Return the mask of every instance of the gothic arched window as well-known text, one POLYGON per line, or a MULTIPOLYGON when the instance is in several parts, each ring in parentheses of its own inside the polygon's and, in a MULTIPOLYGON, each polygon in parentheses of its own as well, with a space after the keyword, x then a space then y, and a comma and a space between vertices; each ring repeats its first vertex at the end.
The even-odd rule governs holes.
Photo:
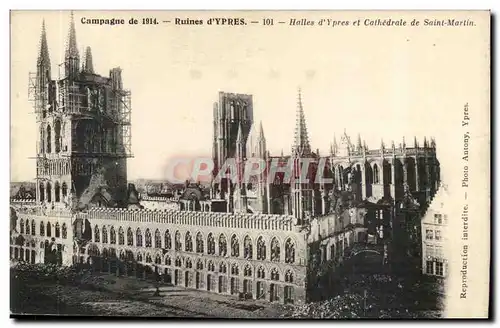
POLYGON ((60 226, 58 221, 55 226, 55 236, 56 238, 60 238, 60 226))
POLYGON ((41 221, 40 224, 40 236, 45 236, 45 226, 43 221, 41 221))
POLYGON ((55 144, 55 152, 58 153, 60 152, 61 148, 61 123, 58 119, 57 121, 56 119, 54 128, 55 136, 55 140, 54 138, 55 144))
POLYGON ((66 223, 63 223, 62 228, 62 238, 65 239, 67 238, 67 228, 66 223))
POLYGON ((239 257, 239 242, 236 235, 233 235, 231 239, 231 256, 234 257, 239 257))
POLYGON ((176 251, 180 251, 182 247, 181 240, 181 236, 179 231, 176 231, 175 236, 175 249, 176 251))
POLYGON ((49 124, 47 127, 46 145, 46 149, 47 153, 51 153, 51 128, 49 124))
POLYGON ((279 273, 277 269, 275 268, 273 268, 271 272, 271 280, 275 280, 278 281, 279 279, 279 273))
POLYGON ((24 234, 25 228, 24 221, 25 220, 21 218, 20 221, 19 225, 20 227, 20 233, 23 234, 24 234))
POLYGON ((213 271, 211 272, 215 271, 215 266, 212 260, 211 259, 208 263, 207 267, 208 271, 213 271))
POLYGON ((215 254, 215 241, 212 233, 209 233, 208 237, 207 238, 207 253, 210 254, 215 254))
POLYGON ((45 188, 42 182, 41 184, 40 182, 39 187, 39 192, 40 198, 40 202, 44 202, 45 200, 45 188))
POLYGON ((285 243, 285 262, 288 263, 294 263, 295 261, 295 246, 293 242, 290 238, 288 238, 285 243))
POLYGON ((30 222, 28 218, 26 221, 25 228, 26 226, 25 233, 29 235, 30 233, 31 235, 30 222))
POLYGON ((175 266, 177 267, 181 267, 182 263, 182 261, 180 257, 176 257, 175 262, 175 266))
POLYGON ((150 254, 148 252, 146 255, 146 263, 151 263, 152 262, 152 258, 150 254))
POLYGON ((141 247, 143 246, 142 233, 140 229, 141 228, 137 228, 136 233, 136 246, 141 247))
POLYGON ((56 181, 55 184, 55 202, 60 202, 60 185, 58 181, 56 181))
POLYGON ((225 256, 227 253, 227 243, 225 235, 221 234, 219 237, 219 255, 221 256, 225 256))
POLYGON ((203 262, 199 259, 196 264, 196 269, 199 270, 203 270, 203 262))
POLYGON ((167 229, 164 236, 164 244, 166 249, 171 249, 172 243, 170 233, 168 229, 167 229))
POLYGON ((31 224, 31 233, 32 235, 36 235, 36 224, 34 219, 31 224))
POLYGON ((244 269, 244 276, 249 277, 253 276, 252 275, 252 270, 251 266, 247 264, 244 269))
POLYGON ((143 260, 142 254, 139 252, 137 255, 137 262, 142 262, 143 260))
POLYGON ((204 251, 204 242, 203 237, 201 233, 202 232, 198 232, 196 238, 196 252, 199 253, 203 253, 204 251))
POLYGON ((111 227, 110 232, 110 244, 116 244, 116 232, 114 228, 115 227, 111 227))
POLYGON ((129 246, 133 246, 134 243, 133 238, 133 232, 131 228, 129 227, 127 230, 127 245, 129 246))
POLYGON ((252 242, 249 236, 247 234, 244 239, 244 257, 247 259, 252 259, 253 253, 253 247, 252 242))
POLYGON ((379 179, 379 169, 377 164, 374 164, 373 169, 373 182, 374 184, 378 184, 380 180, 379 179))
POLYGON ((94 242, 100 242, 100 234, 99 227, 96 225, 94 229, 94 242))
POLYGON ((102 243, 108 243, 108 234, 107 229, 104 225, 102 228, 102 243))
POLYGON ((161 261, 161 257, 158 253, 155 258, 155 264, 161 264, 162 260, 161 261))
POLYGON ((237 264, 235 263, 234 262, 231 266, 231 274, 234 275, 239 275, 239 268, 237 264))
POLYGON ((285 274, 285 282, 293 283, 294 279, 293 272, 291 270, 287 270, 285 274))
POLYGON ((186 268, 191 269, 192 267, 192 262, 190 258, 186 258, 185 264, 186 268))
POLYGON ((40 129, 40 153, 44 153, 45 151, 45 133, 43 126, 41 126, 40 129))
POLYGON ((50 222, 47 222, 46 236, 47 235, 49 237, 51 237, 51 226, 50 222))
POLYGON ((277 238, 273 238, 271 242, 271 261, 279 261, 280 259, 280 247, 279 242, 277 238))
POLYGON ((223 262, 222 261, 219 265, 219 273, 227 273, 227 267, 225 263, 223 262))
POLYGON ((257 273, 257 277, 261 279, 265 279, 265 271, 263 267, 261 267, 263 266, 259 267, 257 273))
POLYGON ((259 237, 257 241, 257 260, 265 260, 266 258, 266 245, 262 237, 259 237))
POLYGON ((193 247, 192 238, 189 231, 187 231, 185 237, 185 251, 190 252, 194 251, 193 250, 193 247))
POLYGON ((67 196, 67 186, 66 182, 63 182, 62 185, 62 193, 63 201, 67 196))
POLYGON ((125 240, 124 231, 122 227, 120 225, 118 235, 118 241, 119 245, 123 245, 125 244, 125 240))
POLYGON ((170 256, 167 255, 165 258, 165 265, 170 266, 171 264, 171 260, 170 256))
POLYGON ((157 229, 156 228, 155 235, 155 248, 161 248, 162 246, 162 240, 160 231, 157 229))
POLYGON ((52 183, 48 182, 46 188, 47 198, 47 202, 49 202, 49 204, 52 200, 52 189, 51 184, 52 183))
POLYGON ((148 247, 152 247, 152 238, 151 233, 149 229, 149 228, 146 229, 145 238, 145 246, 148 247))

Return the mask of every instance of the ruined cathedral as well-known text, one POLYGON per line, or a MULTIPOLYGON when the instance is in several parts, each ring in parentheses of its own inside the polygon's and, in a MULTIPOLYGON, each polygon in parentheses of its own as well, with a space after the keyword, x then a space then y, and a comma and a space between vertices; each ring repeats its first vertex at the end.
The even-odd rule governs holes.
POLYGON ((130 91, 124 88, 120 68, 112 68, 106 77, 94 71, 91 47, 80 58, 74 23, 72 16, 64 58, 58 76, 52 73, 44 23, 42 29, 36 72, 30 75, 29 93, 34 106, 38 130, 36 153, 36 199, 12 199, 11 204, 11 233, 10 256, 12 261, 66 265, 90 265, 97 271, 148 279, 160 273, 165 283, 217 293, 284 303, 301 303, 320 297, 318 290, 333 290, 344 263, 355 258, 371 261, 365 254, 373 254, 381 270, 397 270, 407 257, 416 256, 420 246, 419 221, 439 188, 440 173, 435 140, 427 140, 386 144, 382 141, 378 149, 370 149, 359 136, 354 143, 344 131, 338 140, 333 140, 328 156, 323 157, 310 146, 301 92, 297 99, 295 135, 289 155, 271 153, 267 150, 263 125, 254 122, 252 95, 220 92, 213 106, 213 155, 215 176, 228 158, 234 158, 241 168, 250 157, 288 165, 306 157, 311 162, 310 181, 306 183, 296 176, 288 182, 280 172, 270 182, 264 173, 247 181, 233 181, 226 179, 212 183, 208 194, 196 183, 187 184, 181 196, 175 199, 139 195, 134 186, 127 182, 127 158, 131 156, 130 91), (313 179, 318 174, 330 179, 327 183, 313 179))

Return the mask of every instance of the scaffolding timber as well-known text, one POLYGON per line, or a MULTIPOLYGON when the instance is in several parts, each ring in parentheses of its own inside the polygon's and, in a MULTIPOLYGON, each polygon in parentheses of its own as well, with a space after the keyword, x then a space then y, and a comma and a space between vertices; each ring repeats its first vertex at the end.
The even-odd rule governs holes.
MULTIPOLYGON (((99 126, 116 127, 118 137, 113 139, 114 143, 111 147, 112 151, 98 152, 85 152, 73 151, 71 156, 98 157, 115 157, 120 158, 133 156, 131 150, 131 91, 122 88, 120 68, 114 68, 110 74, 118 70, 118 82, 111 77, 105 77, 95 74, 81 72, 76 79, 71 79, 65 76, 55 81, 50 81, 42 88, 38 87, 37 75, 34 71, 29 74, 28 96, 33 105, 34 112, 39 122, 49 112, 55 112, 63 116, 69 116, 73 121, 84 120, 94 120, 99 126)), ((37 148, 37 154, 41 153, 37 148)), ((45 153, 40 156, 45 157, 45 153)))

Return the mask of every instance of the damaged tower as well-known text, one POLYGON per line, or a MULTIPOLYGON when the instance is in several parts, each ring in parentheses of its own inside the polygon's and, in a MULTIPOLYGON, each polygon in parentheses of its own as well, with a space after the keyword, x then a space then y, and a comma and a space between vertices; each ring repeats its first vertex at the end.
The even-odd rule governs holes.
POLYGON ((127 170, 126 159, 131 156, 130 116, 131 115, 130 92, 122 87, 121 68, 111 68, 108 78, 97 74, 94 70, 91 48, 87 47, 81 64, 76 38, 75 24, 72 13, 64 61, 59 67, 59 77, 54 81, 51 76, 51 66, 46 36, 45 24, 43 24, 36 73, 30 73, 29 93, 36 113, 38 131, 36 160, 37 164, 37 202, 49 204, 53 207, 69 207, 76 210, 80 210, 90 207, 121 207, 126 205, 127 193, 127 170))

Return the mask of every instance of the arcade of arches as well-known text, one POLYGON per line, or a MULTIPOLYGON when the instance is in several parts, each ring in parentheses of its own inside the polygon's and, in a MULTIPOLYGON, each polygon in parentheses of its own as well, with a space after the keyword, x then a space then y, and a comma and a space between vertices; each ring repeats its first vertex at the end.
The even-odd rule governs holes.
POLYGON ((151 278, 160 273, 164 282, 223 294, 237 295, 243 293, 245 297, 285 303, 294 303, 298 297, 302 299, 303 287, 298 283, 298 276, 305 275, 305 268, 298 265, 296 255, 296 243, 292 237, 283 239, 271 236, 259 236, 255 239, 247 234, 242 237, 237 234, 213 233, 204 234, 200 232, 194 233, 190 231, 149 229, 101 226, 97 225, 93 227, 92 242, 87 249, 88 261, 95 270, 143 278, 151 278))

